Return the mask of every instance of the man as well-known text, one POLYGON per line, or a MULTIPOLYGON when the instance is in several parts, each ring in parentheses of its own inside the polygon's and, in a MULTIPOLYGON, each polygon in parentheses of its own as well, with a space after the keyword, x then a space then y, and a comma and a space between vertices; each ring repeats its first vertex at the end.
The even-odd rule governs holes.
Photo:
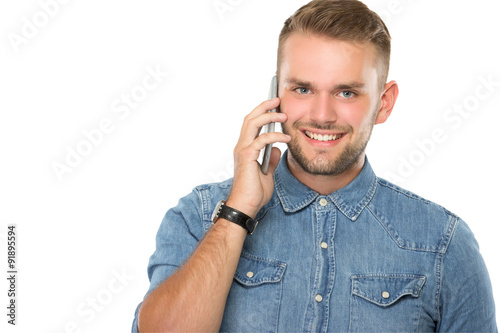
POLYGON ((402 332, 441 331, 493 332, 497 330, 490 281, 476 242, 466 223, 449 211, 375 176, 364 152, 374 125, 384 123, 391 114, 398 95, 398 87, 395 81, 387 82, 390 52, 390 37, 386 27, 378 16, 357 0, 315 0, 300 9, 286 22, 280 36, 278 55, 279 98, 263 102, 246 117, 234 152, 235 164, 234 179, 220 183, 199 186, 166 214, 157 235, 157 248, 150 260, 148 271, 151 287, 136 314, 132 330, 143 332, 184 331, 279 332, 358 331, 402 332), (266 143, 286 142, 289 149, 280 157, 279 149, 273 148, 268 175, 262 174, 257 160, 266 143), (260 128, 271 122, 282 122, 283 133, 259 134, 260 128), (281 113, 266 112, 279 106, 281 113))

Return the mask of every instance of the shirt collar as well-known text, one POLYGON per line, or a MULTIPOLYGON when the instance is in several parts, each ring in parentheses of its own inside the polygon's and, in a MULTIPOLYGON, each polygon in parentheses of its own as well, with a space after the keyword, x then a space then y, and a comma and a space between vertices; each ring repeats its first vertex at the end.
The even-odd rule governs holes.
MULTIPOLYGON (((346 186, 336 191, 331 193, 325 197, 332 201, 341 212, 348 218, 353 221, 357 219, 363 210, 373 197, 376 189, 376 177, 366 157, 363 168, 357 177, 346 186)), ((276 192, 285 212, 294 213, 308 206, 318 198, 320 194, 306 186, 293 176, 290 171, 287 164, 287 156, 288 150, 283 154, 274 176, 276 192)))

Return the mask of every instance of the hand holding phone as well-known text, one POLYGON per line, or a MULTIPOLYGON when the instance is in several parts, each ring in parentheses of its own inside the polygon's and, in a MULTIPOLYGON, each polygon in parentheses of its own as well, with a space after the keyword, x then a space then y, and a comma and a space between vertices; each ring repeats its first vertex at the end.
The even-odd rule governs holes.
MULTIPOLYGON (((261 166, 261 170, 263 174, 267 175, 268 171, 271 154, 272 146, 272 144, 267 144, 264 149, 263 161, 262 162, 261 166)), ((274 98, 277 97, 277 77, 273 76, 270 87, 269 94, 268 98, 269 100, 274 98)), ((276 123, 272 122, 267 125, 267 129, 266 131, 267 133, 276 131, 275 130, 275 124, 276 123)), ((276 108, 269 111, 270 112, 276 112, 276 108)))
MULTIPOLYGON (((238 141, 233 151, 235 170, 230 193, 227 199, 228 205, 254 218, 262 207, 270 200, 274 192, 274 181, 272 174, 279 162, 280 149, 271 146, 267 147, 268 155, 265 162, 261 163, 267 144, 281 143, 286 144, 291 140, 291 136, 278 132, 272 132, 258 135, 266 130, 266 126, 274 121, 278 124, 287 122, 287 115, 279 111, 281 101, 277 98, 264 101, 245 116, 238 141)), ((277 96, 277 79, 272 80, 270 97, 277 96)))

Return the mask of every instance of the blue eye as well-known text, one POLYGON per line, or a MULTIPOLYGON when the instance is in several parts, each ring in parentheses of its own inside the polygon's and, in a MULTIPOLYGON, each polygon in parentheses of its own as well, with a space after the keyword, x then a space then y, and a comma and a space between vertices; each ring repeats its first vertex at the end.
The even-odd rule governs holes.
POLYGON ((310 93, 310 90, 306 88, 300 87, 302 88, 298 88, 294 90, 296 91, 300 94, 306 94, 310 93))
POLYGON ((355 94, 353 92, 349 91, 342 91, 341 94, 342 97, 347 98, 352 98, 355 94))

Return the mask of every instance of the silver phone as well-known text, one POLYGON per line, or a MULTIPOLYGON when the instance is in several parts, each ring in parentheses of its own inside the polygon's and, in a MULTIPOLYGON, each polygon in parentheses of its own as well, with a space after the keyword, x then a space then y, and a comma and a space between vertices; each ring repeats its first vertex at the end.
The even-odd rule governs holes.
MULTIPOLYGON (((264 153, 262 162, 261 166, 261 170, 266 176, 267 174, 271 155, 272 145, 273 144, 267 144, 264 149, 264 153)), ((277 83, 277 77, 273 76, 271 83, 269 92, 269 96, 268 98, 269 100, 274 98, 277 97, 278 93, 277 88, 278 84, 277 83)), ((266 133, 273 132, 275 131, 275 124, 276 123, 272 122, 267 125, 266 133)), ((276 112, 276 108, 269 111, 270 112, 276 112)))

